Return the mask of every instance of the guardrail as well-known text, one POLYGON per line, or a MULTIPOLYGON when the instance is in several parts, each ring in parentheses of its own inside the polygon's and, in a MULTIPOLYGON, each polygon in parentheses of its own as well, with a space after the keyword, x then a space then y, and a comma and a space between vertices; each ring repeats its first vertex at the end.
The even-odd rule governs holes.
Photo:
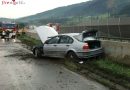
POLYGON ((101 36, 96 38, 107 40, 111 40, 122 41, 128 41, 129 43, 130 39, 130 38, 125 38, 113 37, 105 37, 101 36))

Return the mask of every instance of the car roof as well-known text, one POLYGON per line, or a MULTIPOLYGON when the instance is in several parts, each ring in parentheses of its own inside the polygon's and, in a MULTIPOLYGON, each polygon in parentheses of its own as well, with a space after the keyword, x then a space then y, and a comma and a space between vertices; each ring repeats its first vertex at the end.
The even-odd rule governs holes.
POLYGON ((66 33, 64 34, 60 34, 58 35, 63 35, 74 36, 81 34, 79 33, 66 33))

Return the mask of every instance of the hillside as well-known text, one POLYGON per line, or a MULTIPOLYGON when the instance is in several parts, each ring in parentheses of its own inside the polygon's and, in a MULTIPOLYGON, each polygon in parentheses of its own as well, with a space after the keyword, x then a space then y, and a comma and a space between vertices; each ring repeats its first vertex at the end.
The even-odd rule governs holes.
POLYGON ((51 19, 52 21, 52 19, 56 20, 62 18, 67 18, 81 16, 83 17, 88 16, 97 16, 109 13, 111 15, 119 14, 123 15, 124 12, 126 16, 126 14, 129 15, 130 15, 129 11, 128 13, 129 8, 128 5, 130 4, 130 0, 91 0, 93 1, 84 2, 77 4, 75 4, 67 6, 57 8, 47 11, 26 17, 25 17, 18 19, 18 21, 31 22, 37 22, 41 21, 42 23, 42 20, 46 20, 51 19), (127 11, 124 10, 128 9, 127 10, 127 11))
POLYGON ((10 21, 14 21, 12 19, 6 18, 0 18, 0 22, 5 21, 5 22, 8 21, 6 22, 10 21))
POLYGON ((127 5, 120 10, 118 14, 124 16, 130 16, 130 4, 127 5))

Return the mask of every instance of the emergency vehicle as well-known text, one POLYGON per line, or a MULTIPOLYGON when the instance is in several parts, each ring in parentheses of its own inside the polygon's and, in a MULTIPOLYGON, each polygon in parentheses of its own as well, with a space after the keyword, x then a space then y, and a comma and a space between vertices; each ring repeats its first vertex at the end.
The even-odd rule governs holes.
POLYGON ((15 23, 1 23, 1 38, 4 39, 11 39, 9 38, 15 39, 18 28, 18 25, 15 23))

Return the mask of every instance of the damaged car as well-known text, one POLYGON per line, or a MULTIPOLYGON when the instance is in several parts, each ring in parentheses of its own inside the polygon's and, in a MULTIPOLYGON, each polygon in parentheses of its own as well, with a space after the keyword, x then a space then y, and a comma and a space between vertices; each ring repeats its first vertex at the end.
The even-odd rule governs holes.
POLYGON ((84 31, 81 33, 75 33, 61 34, 54 36, 47 40, 46 40, 42 46, 37 46, 33 48, 33 53, 35 57, 45 56, 50 57, 66 58, 71 59, 77 60, 89 58, 99 56, 104 54, 104 53, 103 49, 101 45, 101 41, 96 38, 97 34, 97 31, 96 30, 92 30, 90 31, 84 31))

